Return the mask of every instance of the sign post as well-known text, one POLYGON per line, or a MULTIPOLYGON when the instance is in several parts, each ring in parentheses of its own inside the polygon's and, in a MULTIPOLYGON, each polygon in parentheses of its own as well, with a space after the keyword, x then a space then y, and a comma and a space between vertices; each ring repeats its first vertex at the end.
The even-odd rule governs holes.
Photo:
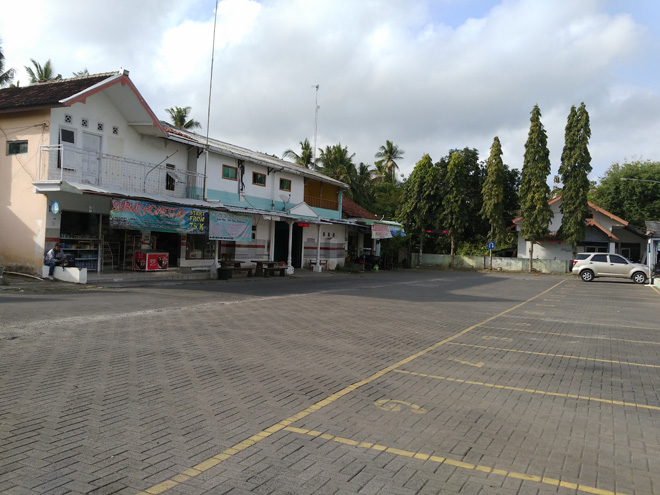
POLYGON ((492 270, 492 264, 493 250, 495 249, 495 245, 496 246, 494 241, 489 241, 487 245, 487 247, 489 251, 489 270, 493 271, 492 270))

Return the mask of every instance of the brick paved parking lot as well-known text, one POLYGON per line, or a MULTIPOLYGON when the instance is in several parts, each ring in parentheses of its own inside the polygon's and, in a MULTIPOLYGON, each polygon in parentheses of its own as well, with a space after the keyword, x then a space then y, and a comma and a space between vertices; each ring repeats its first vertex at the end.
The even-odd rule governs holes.
POLYGON ((568 277, 422 271, 359 274, 330 274, 317 277, 55 292, 0 292, 0 489, 5 494, 350 494, 483 494, 660 493, 660 293, 655 288, 602 280, 587 284, 568 277))

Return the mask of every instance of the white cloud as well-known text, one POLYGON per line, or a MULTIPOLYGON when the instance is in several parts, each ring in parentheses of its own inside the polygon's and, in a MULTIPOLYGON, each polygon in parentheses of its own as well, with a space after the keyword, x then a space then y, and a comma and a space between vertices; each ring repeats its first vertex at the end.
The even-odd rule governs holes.
MULTIPOLYGON (((608 14, 608 3, 600 0, 504 0, 487 11, 465 14, 466 4, 442 4, 443 9, 455 9, 453 18, 439 18, 436 2, 324 0, 225 0, 219 3, 212 105, 211 134, 223 140, 278 155, 305 138, 313 139, 315 84, 320 84, 318 147, 342 142, 362 162, 373 163, 375 151, 389 138, 407 152, 400 168, 407 174, 425 152, 437 160, 453 147, 477 147, 485 160, 495 134, 501 138, 506 163, 521 167, 531 108, 539 103, 549 137, 554 174, 558 170, 566 118, 571 105, 585 102, 592 118, 593 179, 601 175, 609 164, 636 155, 659 160, 657 112, 660 100, 648 62, 658 60, 640 14, 608 14)), ((37 29, 19 29, 2 15, 0 31, 8 66, 23 67, 32 57, 42 62, 49 58, 63 76, 87 66, 92 73, 126 67, 156 114, 164 118, 164 107, 191 105, 195 119, 206 123, 214 0, 179 3, 174 0, 118 1, 100 17, 89 1, 75 0, 53 3, 32 0, 11 5, 10 19, 36 16, 37 29)))

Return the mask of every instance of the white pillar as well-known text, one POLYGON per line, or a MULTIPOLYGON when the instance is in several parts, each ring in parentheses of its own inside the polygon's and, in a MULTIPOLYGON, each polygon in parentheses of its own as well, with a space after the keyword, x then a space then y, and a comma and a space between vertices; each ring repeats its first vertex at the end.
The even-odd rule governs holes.
POLYGON ((320 258, 321 242, 321 223, 317 224, 317 248, 316 263, 313 267, 313 271, 317 272, 321 272, 320 258))
POLYGON ((294 273, 294 268, 292 265, 292 238, 293 224, 293 220, 289 220, 288 223, 289 228, 288 237, 288 246, 287 267, 288 265, 287 273, 290 275, 294 273))

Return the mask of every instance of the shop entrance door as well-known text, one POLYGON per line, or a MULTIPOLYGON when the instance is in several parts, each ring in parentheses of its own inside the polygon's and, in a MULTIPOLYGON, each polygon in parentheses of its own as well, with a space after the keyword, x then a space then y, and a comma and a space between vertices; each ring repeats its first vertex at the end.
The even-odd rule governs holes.
POLYGON ((82 182, 97 185, 99 181, 100 160, 101 148, 101 136, 87 133, 83 133, 83 145, 82 168, 82 182))
POLYGON ((292 266, 296 268, 302 268, 303 246, 303 228, 296 223, 295 222, 293 226, 292 239, 292 266))

